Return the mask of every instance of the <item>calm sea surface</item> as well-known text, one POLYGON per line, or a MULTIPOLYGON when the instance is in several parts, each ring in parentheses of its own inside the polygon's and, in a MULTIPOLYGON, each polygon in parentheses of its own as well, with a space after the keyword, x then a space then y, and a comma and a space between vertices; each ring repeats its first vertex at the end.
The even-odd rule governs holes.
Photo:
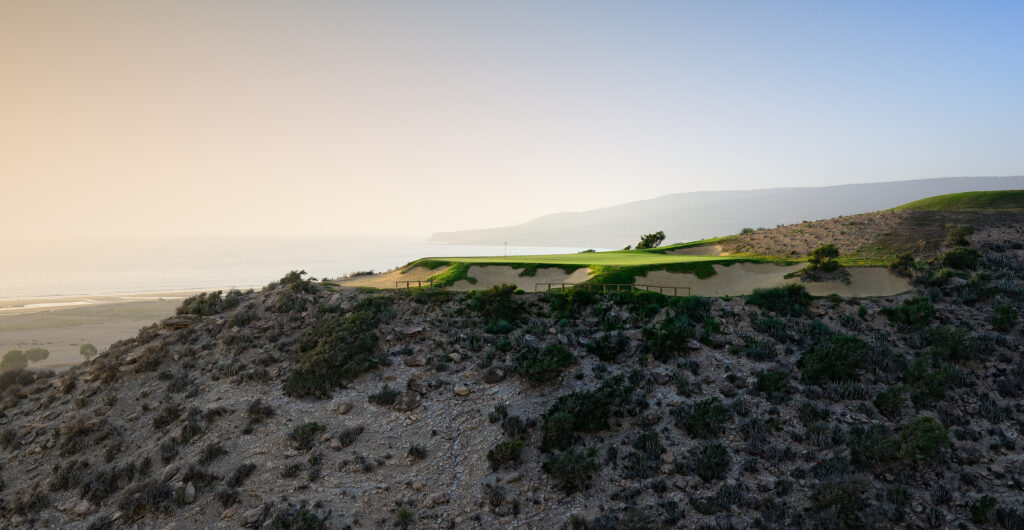
MULTIPOLYGON (((121 240, 54 242, 25 242, 1 245, 0 254, 0 299, 138 293, 235 287, 258 287, 278 279, 291 270, 304 270, 314 277, 336 277, 357 271, 370 270, 381 271, 403 265, 415 259, 430 256, 492 256, 505 254, 504 246, 477 246, 428 243, 422 239, 392 238, 361 239, 355 238, 269 238, 264 239, 146 240, 121 240)), ((507 246, 508 255, 518 255, 578 252, 582 248, 507 246)))

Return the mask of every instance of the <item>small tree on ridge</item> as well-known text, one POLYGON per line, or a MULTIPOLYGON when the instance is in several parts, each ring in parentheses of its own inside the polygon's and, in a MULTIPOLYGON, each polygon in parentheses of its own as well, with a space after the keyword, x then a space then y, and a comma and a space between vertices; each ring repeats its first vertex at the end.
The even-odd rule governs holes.
POLYGON ((640 242, 636 246, 637 249, 648 249, 657 248, 664 240, 666 236, 663 231, 658 231, 654 233, 642 235, 640 242))

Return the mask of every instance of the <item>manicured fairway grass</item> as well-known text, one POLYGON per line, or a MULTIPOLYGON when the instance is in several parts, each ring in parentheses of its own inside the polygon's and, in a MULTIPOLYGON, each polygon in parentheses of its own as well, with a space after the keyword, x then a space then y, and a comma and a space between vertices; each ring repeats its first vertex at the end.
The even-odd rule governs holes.
POLYGON ((729 262, 741 259, 729 256, 699 256, 673 255, 640 251, 611 251, 607 252, 594 252, 571 254, 562 254, 498 257, 458 257, 426 258, 426 260, 453 263, 483 264, 492 265, 524 265, 528 264, 567 265, 580 267, 599 266, 640 266, 683 263, 708 262, 718 263, 729 262))
POLYGON ((773 257, 745 255, 729 256, 701 256, 664 254, 662 249, 617 251, 522 256, 470 257, 448 257, 426 258, 410 263, 405 269, 419 266, 434 269, 443 266, 449 266, 446 270, 432 277, 432 280, 448 285, 462 279, 475 283, 475 279, 468 275, 469 268, 475 265, 503 265, 521 269, 520 276, 534 276, 539 268, 555 267, 570 273, 581 268, 590 268, 592 275, 587 283, 604 284, 624 284, 633 283, 636 277, 655 270, 694 274, 701 279, 715 275, 714 264, 727 265, 738 262, 786 262, 773 257))

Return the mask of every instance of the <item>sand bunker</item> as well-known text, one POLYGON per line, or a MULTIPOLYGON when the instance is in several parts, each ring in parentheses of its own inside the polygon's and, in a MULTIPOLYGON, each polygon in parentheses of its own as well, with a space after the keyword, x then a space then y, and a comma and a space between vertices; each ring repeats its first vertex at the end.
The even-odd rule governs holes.
POLYGON ((433 269, 429 269, 425 267, 414 267, 404 272, 397 270, 379 274, 359 276, 351 278, 341 279, 334 282, 340 285, 348 287, 369 287, 381 289, 388 288, 392 289, 396 287, 396 282, 426 280, 433 276, 441 273, 448 269, 447 265, 433 269))
POLYGON ((635 284, 670 287, 690 287, 690 295, 705 296, 736 296, 750 294, 754 289, 776 287, 797 281, 790 279, 784 279, 785 275, 803 268, 802 264, 783 266, 773 264, 740 262, 727 266, 717 264, 712 265, 717 273, 709 278, 701 279, 694 274, 663 271, 651 271, 647 275, 636 277, 635 284))
POLYGON ((590 275, 590 270, 586 268, 577 269, 571 273, 566 273, 563 269, 555 267, 538 268, 534 276, 519 276, 523 269, 516 269, 509 266, 479 266, 473 265, 468 272, 468 276, 477 280, 475 284, 465 280, 460 280, 451 285, 453 290, 463 291, 487 289, 496 286, 506 284, 513 284, 527 292, 534 292, 538 283, 580 283, 586 281, 590 275))
MULTIPOLYGON (((787 274, 801 270, 805 264, 785 265, 740 262, 727 266, 713 265, 716 275, 706 279, 699 279, 696 275, 663 271, 652 271, 645 276, 636 278, 636 284, 669 287, 690 287, 690 295, 705 296, 740 296, 752 293, 754 289, 778 287, 800 281, 794 278, 784 278, 787 274)), ((912 288, 907 280, 897 277, 886 268, 850 268, 851 281, 849 285, 836 281, 803 283, 811 295, 822 296, 833 294, 850 297, 890 296, 908 291, 912 288)))
POLYGON ((908 279, 893 275, 887 268, 879 267, 858 267, 846 269, 850 275, 850 284, 838 281, 814 282, 804 282, 804 286, 810 294, 817 296, 824 296, 834 294, 846 297, 871 297, 890 296, 910 291, 912 287, 908 279))
MULTIPOLYGON (((801 281, 796 278, 785 278, 786 275, 801 270, 806 264, 785 265, 741 262, 728 265, 714 264, 716 275, 702 280, 693 274, 662 271, 652 271, 636 278, 635 284, 663 287, 688 287, 689 293, 680 290, 679 295, 714 296, 746 296, 756 289, 777 287, 801 281)), ((481 290, 504 284, 512 284, 527 292, 535 292, 537 283, 560 283, 575 284, 587 281, 591 274, 590 269, 582 268, 570 273, 556 267, 542 267, 532 276, 519 276, 523 269, 500 265, 474 265, 469 268, 468 276, 477 279, 476 283, 460 279, 449 288, 458 291, 481 290)), ((912 287, 908 281, 891 273, 888 269, 879 267, 848 268, 850 275, 850 284, 839 281, 809 282, 802 283, 809 293, 816 296, 838 295, 848 297, 867 297, 890 296, 910 291, 912 287)), ((414 267, 403 273, 397 271, 338 280, 339 285, 350 287, 396 288, 396 281, 426 280, 445 271, 447 267, 432 269, 414 267)))

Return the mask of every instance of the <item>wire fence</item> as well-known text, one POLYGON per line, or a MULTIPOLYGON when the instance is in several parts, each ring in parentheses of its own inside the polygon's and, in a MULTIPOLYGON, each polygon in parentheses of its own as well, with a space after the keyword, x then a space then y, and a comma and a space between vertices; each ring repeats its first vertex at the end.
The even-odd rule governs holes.
POLYGON ((407 289, 428 287, 429 288, 443 288, 443 283, 431 280, 407 280, 405 281, 396 281, 396 289, 407 289))

